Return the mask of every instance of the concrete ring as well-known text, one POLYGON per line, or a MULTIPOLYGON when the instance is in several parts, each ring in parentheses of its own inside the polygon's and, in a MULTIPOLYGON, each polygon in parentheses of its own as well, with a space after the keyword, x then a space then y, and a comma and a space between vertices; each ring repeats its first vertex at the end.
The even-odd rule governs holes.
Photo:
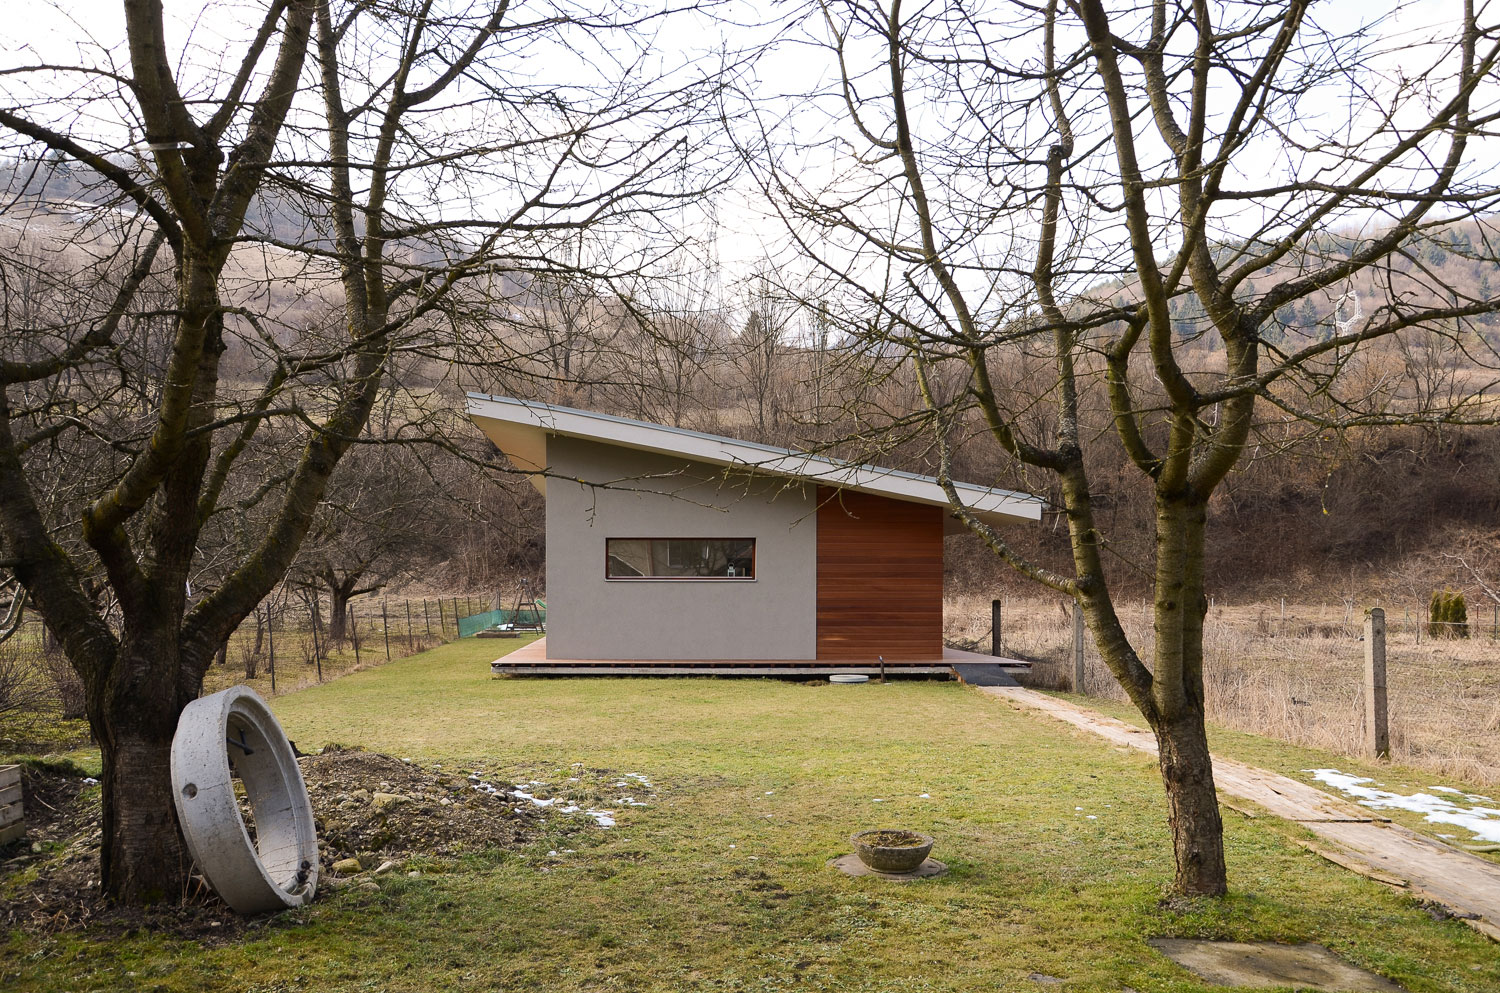
POLYGON ((247 914, 286 909, 312 901, 318 877, 318 849, 314 818, 304 781, 284 731, 264 701, 250 687, 238 686, 190 702, 180 716, 171 751, 171 776, 178 819, 191 856, 214 890, 236 912, 247 914), (252 808, 255 831, 254 842, 241 814, 231 776, 231 760, 252 808))

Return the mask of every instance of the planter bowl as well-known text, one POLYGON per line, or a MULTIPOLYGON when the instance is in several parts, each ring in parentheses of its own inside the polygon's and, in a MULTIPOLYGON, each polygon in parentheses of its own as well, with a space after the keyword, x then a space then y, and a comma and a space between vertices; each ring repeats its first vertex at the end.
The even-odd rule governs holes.
POLYGON ((916 870, 927 858, 934 844, 934 839, 930 836, 906 830, 878 829, 861 832, 853 835, 851 841, 860 860, 873 871, 889 873, 907 873, 916 870))

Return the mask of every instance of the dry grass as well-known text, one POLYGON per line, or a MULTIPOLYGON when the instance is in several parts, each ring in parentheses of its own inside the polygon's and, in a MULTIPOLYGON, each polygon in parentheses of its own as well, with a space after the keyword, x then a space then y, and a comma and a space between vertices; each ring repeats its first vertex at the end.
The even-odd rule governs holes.
MULTIPOLYGON (((1209 719, 1225 727, 1352 756, 1359 752, 1364 726, 1362 612, 1349 604, 1327 605, 1286 604, 1269 604, 1212 607, 1205 631, 1205 677, 1209 719)), ((1417 621, 1416 607, 1387 606, 1389 715, 1393 761, 1483 786, 1500 785, 1500 641, 1495 640, 1489 614, 1476 619, 1474 638, 1454 640, 1430 638, 1417 621)), ((1061 599, 1006 599, 1003 608, 1003 652, 1035 663, 1026 683, 1041 688, 1072 689, 1071 617, 1061 599)), ((948 641, 990 650, 990 600, 955 596, 944 605, 948 641)), ((1086 638, 1085 691, 1091 695, 1122 701, 1126 699, 1086 638)), ((1148 664, 1154 640, 1146 603, 1123 605, 1121 614, 1131 640, 1148 664)))

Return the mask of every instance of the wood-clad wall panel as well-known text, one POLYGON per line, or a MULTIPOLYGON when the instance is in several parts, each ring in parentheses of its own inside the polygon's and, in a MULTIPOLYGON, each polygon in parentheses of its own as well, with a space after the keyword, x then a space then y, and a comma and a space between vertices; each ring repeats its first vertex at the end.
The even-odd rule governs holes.
POLYGON ((822 659, 871 659, 882 654, 887 660, 941 658, 942 650, 943 510, 868 494, 818 488, 817 537, 817 658, 822 659))

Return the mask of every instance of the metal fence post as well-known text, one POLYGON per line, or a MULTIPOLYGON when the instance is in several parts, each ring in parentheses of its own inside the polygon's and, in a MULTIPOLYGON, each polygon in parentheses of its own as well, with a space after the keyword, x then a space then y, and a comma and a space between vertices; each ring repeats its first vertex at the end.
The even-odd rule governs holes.
POLYGON ((1365 646, 1366 751, 1372 756, 1378 758, 1389 758, 1389 743, 1387 705, 1386 644, 1386 623, 1384 610, 1378 607, 1367 610, 1364 629, 1365 646))
POLYGON ((1084 627, 1084 620, 1081 606, 1075 601, 1073 605, 1073 644, 1074 666, 1074 693, 1085 694, 1084 627))
POLYGON ((347 615, 350 638, 356 658, 356 667, 360 666, 360 649, 354 608, 351 603, 347 607, 347 615))
POLYGON ((271 692, 275 695, 276 683, 275 672, 274 627, 273 623, 275 614, 273 601, 272 606, 267 608, 267 628, 269 659, 269 669, 271 684, 271 692))
POLYGON ((992 656, 1002 656, 1003 652, 1002 625, 1002 599, 992 599, 992 656))

